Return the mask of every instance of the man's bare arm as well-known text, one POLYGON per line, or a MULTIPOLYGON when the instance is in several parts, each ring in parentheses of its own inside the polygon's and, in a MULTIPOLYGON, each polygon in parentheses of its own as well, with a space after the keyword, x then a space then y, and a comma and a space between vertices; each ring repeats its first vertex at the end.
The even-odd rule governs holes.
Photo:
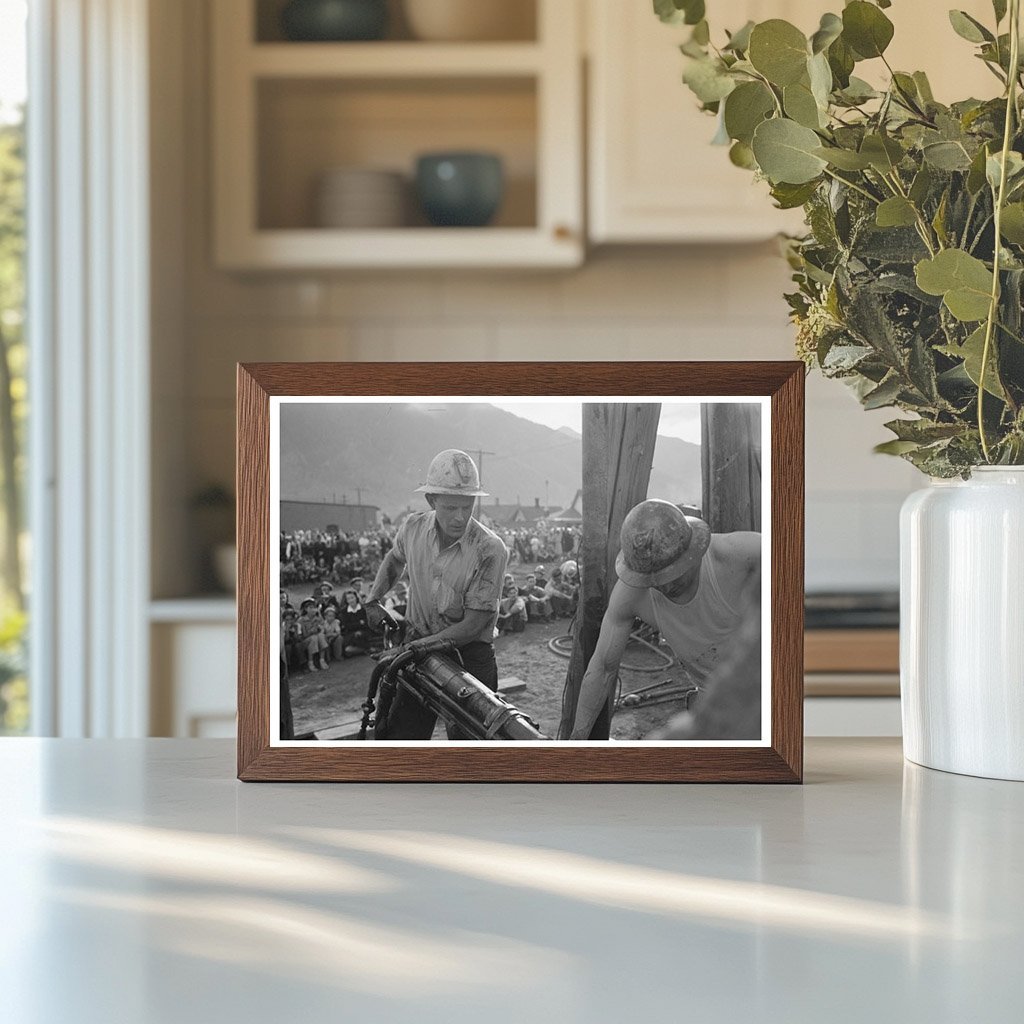
POLYGON ((643 592, 627 586, 620 581, 616 583, 601 625, 598 641, 582 681, 572 732, 570 739, 588 740, 594 724, 611 695, 622 658, 632 630, 638 597, 643 592))
POLYGON ((405 568, 405 562, 395 552, 393 547, 384 558, 375 578, 367 602, 379 602, 393 587, 398 580, 405 568))

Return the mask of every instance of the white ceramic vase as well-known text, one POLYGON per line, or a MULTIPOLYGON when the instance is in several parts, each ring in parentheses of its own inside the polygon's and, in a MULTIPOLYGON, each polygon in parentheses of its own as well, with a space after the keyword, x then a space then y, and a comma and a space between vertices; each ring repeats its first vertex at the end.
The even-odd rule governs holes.
POLYGON ((963 774, 1024 781, 1024 467, 977 467, 970 480, 938 481, 908 497, 901 512, 901 606, 900 651, 904 753, 910 761, 932 768, 963 774))

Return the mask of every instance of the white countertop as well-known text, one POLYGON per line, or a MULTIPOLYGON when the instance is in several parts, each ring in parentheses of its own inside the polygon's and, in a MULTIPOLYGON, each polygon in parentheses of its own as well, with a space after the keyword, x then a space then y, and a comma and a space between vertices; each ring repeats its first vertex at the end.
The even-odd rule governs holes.
POLYGON ((1 1018, 11 1024, 313 1021, 518 1022, 883 1022, 1016 1022, 1024 1017, 1024 785, 947 775, 903 763, 895 740, 809 740, 806 786, 638 786, 246 785, 235 782, 231 741, 0 740, 0 875, 5 885, 0 940, 1 1018))

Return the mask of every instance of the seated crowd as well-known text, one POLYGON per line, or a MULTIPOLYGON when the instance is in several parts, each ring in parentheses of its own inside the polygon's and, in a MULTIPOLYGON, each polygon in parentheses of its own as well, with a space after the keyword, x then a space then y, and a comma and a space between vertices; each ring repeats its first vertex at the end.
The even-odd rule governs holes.
MULTIPOLYGON (((280 589, 282 660, 288 669, 319 671, 327 668, 331 662, 377 652, 383 647, 379 630, 371 627, 364 604, 369 588, 363 576, 353 576, 337 597, 333 582, 322 578, 315 585, 310 596, 302 600, 296 610, 286 589, 280 589)), ((575 616, 579 596, 579 571, 576 561, 567 560, 548 577, 543 564, 525 575, 524 585, 518 586, 512 573, 505 574, 495 633, 515 633, 524 631, 528 623, 546 623, 575 616)), ((383 607, 404 628, 408 594, 407 584, 400 579, 384 599, 383 607)), ((281 584, 294 582, 285 578, 283 564, 281 584)))
MULTIPOLYGON (((331 661, 368 654, 381 648, 380 635, 370 627, 364 602, 366 594, 361 578, 355 577, 341 593, 341 601, 334 593, 334 585, 325 579, 316 585, 311 596, 301 601, 298 611, 292 604, 285 589, 280 590, 282 657, 288 667, 313 671, 326 670, 331 661)), ((384 607, 400 625, 404 622, 407 597, 406 583, 400 581, 384 601, 384 607)))
POLYGON ((281 584, 285 586, 325 579, 340 585, 346 580, 359 576, 372 579, 393 543, 394 529, 388 524, 372 529, 344 532, 312 530, 298 530, 280 534, 280 560, 281 584))
POLYGON ((524 585, 518 587, 511 572, 505 574, 496 627, 500 633, 522 632, 529 622, 550 622, 560 618, 572 618, 575 614, 579 596, 579 574, 577 562, 568 559, 548 577, 542 564, 526 575, 524 585))

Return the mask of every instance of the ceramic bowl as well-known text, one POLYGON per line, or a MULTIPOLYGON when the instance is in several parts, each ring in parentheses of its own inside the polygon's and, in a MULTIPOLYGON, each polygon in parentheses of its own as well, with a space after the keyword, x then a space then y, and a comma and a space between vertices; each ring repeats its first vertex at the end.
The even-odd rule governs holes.
POLYGON ((427 153, 417 160, 416 183, 417 195, 428 220, 435 226, 470 227, 485 226, 495 217, 504 195, 504 174, 502 159, 495 154, 478 152, 427 153))
POLYGON ((285 38, 294 41, 364 41, 381 39, 386 32, 388 18, 387 0, 291 0, 281 12, 281 23, 285 38))
POLYGON ((404 9, 410 29, 418 39, 426 41, 482 41, 531 39, 535 37, 535 0, 404 0, 404 9))

